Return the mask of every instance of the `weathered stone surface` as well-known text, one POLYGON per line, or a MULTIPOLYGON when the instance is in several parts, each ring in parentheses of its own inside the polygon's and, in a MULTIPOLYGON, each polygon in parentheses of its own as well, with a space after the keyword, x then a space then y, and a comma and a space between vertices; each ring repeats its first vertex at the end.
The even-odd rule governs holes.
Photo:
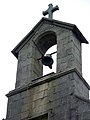
POLYGON ((43 75, 43 66, 41 62, 42 61, 37 59, 42 57, 42 52, 44 55, 46 51, 51 47, 56 44, 57 44, 57 72, 62 72, 75 68, 82 74, 82 57, 81 55, 82 51, 81 46, 81 42, 79 38, 78 40, 78 36, 75 35, 70 27, 73 27, 73 25, 69 25, 65 24, 60 26, 57 24, 56 23, 58 23, 54 21, 53 23, 51 22, 46 22, 42 23, 39 27, 34 30, 34 34, 31 34, 33 35, 27 37, 27 41, 19 51, 18 54, 18 63, 16 81, 16 87, 20 87, 29 83, 31 83, 31 80, 35 79, 43 75), (68 29, 67 27, 68 25, 68 29))
POLYGON ((81 43, 88 43, 84 37, 75 25, 70 24, 44 18, 43 18, 21 42, 16 47, 12 52, 18 59, 16 82, 15 89, 10 92, 7 94, 8 100, 7 113, 6 120, 60 120, 90 120, 90 108, 89 91, 90 87, 89 86, 82 76, 82 55, 81 57, 82 52, 81 43), (55 44, 57 44, 57 72, 53 73, 43 76, 43 66, 41 62, 41 60, 37 60, 42 57, 42 52, 44 55, 46 51, 55 44))
MULTIPOLYGON (((86 112, 87 116, 88 116, 90 109, 90 103, 88 93, 89 95, 89 87, 88 85, 82 77, 80 77, 79 73, 73 70, 73 71, 68 72, 70 71, 64 73, 64 74, 59 73, 54 75, 51 79, 47 79, 47 75, 45 80, 45 78, 44 77, 44 81, 42 84, 43 78, 42 81, 39 81, 39 79, 36 81, 36 85, 33 86, 33 83, 30 87, 26 86, 27 90, 23 90, 20 94, 18 90, 17 93, 13 91, 13 93, 9 96, 9 100, 7 114, 7 120, 12 118, 12 120, 14 120, 15 116, 18 116, 17 120, 18 119, 23 119, 25 120, 27 118, 33 118, 36 116, 47 113, 49 114, 49 118, 52 119, 52 118, 55 120, 55 119, 59 120, 59 118, 67 120, 67 119, 70 120, 70 119, 75 120, 78 118, 81 120, 81 118, 86 112), (37 83, 39 82, 39 86, 37 83)), ((34 83, 35 85, 35 80, 34 83)))

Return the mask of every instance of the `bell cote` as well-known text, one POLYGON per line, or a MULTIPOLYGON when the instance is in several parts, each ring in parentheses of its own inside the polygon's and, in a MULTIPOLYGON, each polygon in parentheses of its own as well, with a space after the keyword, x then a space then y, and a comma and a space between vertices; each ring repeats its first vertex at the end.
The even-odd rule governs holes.
POLYGON ((12 52, 14 55, 18 60, 17 70, 16 83, 16 87, 22 87, 23 85, 30 84, 32 81, 33 80, 38 78, 39 77, 43 76, 43 65, 40 59, 46 52, 49 48, 56 44, 57 44, 57 67, 56 65, 57 72, 55 73, 62 72, 60 73, 73 69, 77 69, 77 70, 82 76, 82 51, 81 44, 84 43, 88 43, 88 42, 77 27, 76 25, 63 22, 48 18, 42 18, 35 26, 22 40, 12 51, 12 52))

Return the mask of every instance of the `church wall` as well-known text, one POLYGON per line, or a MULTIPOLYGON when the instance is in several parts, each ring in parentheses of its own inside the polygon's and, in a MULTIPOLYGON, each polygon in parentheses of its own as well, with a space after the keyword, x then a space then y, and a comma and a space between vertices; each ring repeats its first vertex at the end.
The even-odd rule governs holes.
POLYGON ((81 55, 82 53, 82 49, 81 42, 86 42, 83 36, 75 25, 70 24, 47 19, 46 20, 42 19, 42 22, 41 22, 35 26, 27 36, 21 42, 13 51, 14 55, 18 58, 18 64, 17 69, 16 84, 15 89, 11 91, 7 94, 8 100, 7 113, 6 120, 41 120, 39 119, 46 120, 85 120, 90 119, 90 108, 89 91, 90 87, 89 86, 82 76, 82 59, 81 55), (51 73, 47 75, 43 76, 43 66, 40 59, 42 55, 41 51, 45 54, 47 50, 55 44, 57 44, 57 72, 55 73, 51 73))
POLYGON ((22 48, 24 49, 20 50, 18 58, 17 74, 16 79, 16 87, 20 87, 29 83, 31 83, 31 80, 36 78, 42 76, 42 66, 41 62, 37 60, 37 59, 41 57, 41 55, 36 48, 36 47, 33 42, 30 42, 30 41, 22 48))
MULTIPOLYGON (((7 115, 7 120, 16 120, 14 119, 21 120, 25 120, 28 118, 30 118, 32 120, 36 117, 38 117, 44 114, 48 114, 48 116, 51 120, 53 118, 59 120, 61 117, 61 120, 70 120, 70 115, 69 111, 71 103, 71 96, 75 94, 75 95, 83 97, 86 99, 88 99, 88 88, 86 84, 84 84, 84 83, 80 77, 76 72, 67 72, 69 73, 59 74, 52 74, 33 81, 32 80, 32 85, 29 85, 24 88, 23 89, 23 90, 12 91, 10 94, 11 94, 9 97, 7 115), (76 84, 78 84, 78 88, 77 86, 76 84)), ((74 106, 74 102, 73 104, 72 108, 74 106)))
POLYGON ((62 72, 67 71, 65 70, 69 70, 75 68, 80 72, 81 75, 82 73, 82 62, 81 58, 82 60, 81 55, 81 43, 79 41, 74 35, 71 31, 67 30, 66 32, 65 30, 62 34, 58 34, 57 41, 58 42, 57 45, 58 45, 57 48, 58 53, 57 54, 57 62, 58 66, 57 67, 57 71, 62 72))

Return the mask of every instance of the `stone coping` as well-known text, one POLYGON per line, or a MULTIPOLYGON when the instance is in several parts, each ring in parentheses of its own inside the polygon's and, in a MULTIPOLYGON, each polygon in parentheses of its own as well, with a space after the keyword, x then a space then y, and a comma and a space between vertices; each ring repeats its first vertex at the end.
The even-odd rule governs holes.
POLYGON ((63 76, 68 74, 71 73, 75 72, 77 74, 84 84, 88 89, 89 90, 90 90, 90 86, 88 84, 82 76, 77 70, 76 68, 60 73, 55 73, 53 72, 44 76, 38 78, 33 80, 32 81, 30 84, 25 85, 21 87, 16 88, 8 93, 8 94, 5 95, 8 97, 10 97, 11 96, 19 93, 27 90, 32 88, 33 87, 43 84, 47 82, 49 82, 63 76))

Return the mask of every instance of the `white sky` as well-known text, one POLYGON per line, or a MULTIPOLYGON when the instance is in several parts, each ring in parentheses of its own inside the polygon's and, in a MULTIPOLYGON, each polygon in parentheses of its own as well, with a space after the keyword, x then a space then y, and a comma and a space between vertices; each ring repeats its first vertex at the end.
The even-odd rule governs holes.
MULTIPOLYGON (((17 60, 16 59, 11 53, 11 51, 20 41, 36 24, 43 16, 42 15, 42 11, 46 10, 48 8, 48 4, 52 2, 53 6, 58 5, 60 10, 55 12, 54 15, 54 19, 56 19, 65 22, 76 24, 79 29, 90 43, 90 0, 0 0, 0 43, 1 41, 0 48, 0 79, 0 120, 1 120, 6 117, 7 98, 5 96, 10 90, 14 89, 15 82, 16 78, 17 60)), ((89 70, 90 62, 90 44, 83 44, 83 51, 82 55, 83 67, 83 75, 86 80, 89 84, 90 86, 90 80, 89 74, 90 74, 89 70)))

